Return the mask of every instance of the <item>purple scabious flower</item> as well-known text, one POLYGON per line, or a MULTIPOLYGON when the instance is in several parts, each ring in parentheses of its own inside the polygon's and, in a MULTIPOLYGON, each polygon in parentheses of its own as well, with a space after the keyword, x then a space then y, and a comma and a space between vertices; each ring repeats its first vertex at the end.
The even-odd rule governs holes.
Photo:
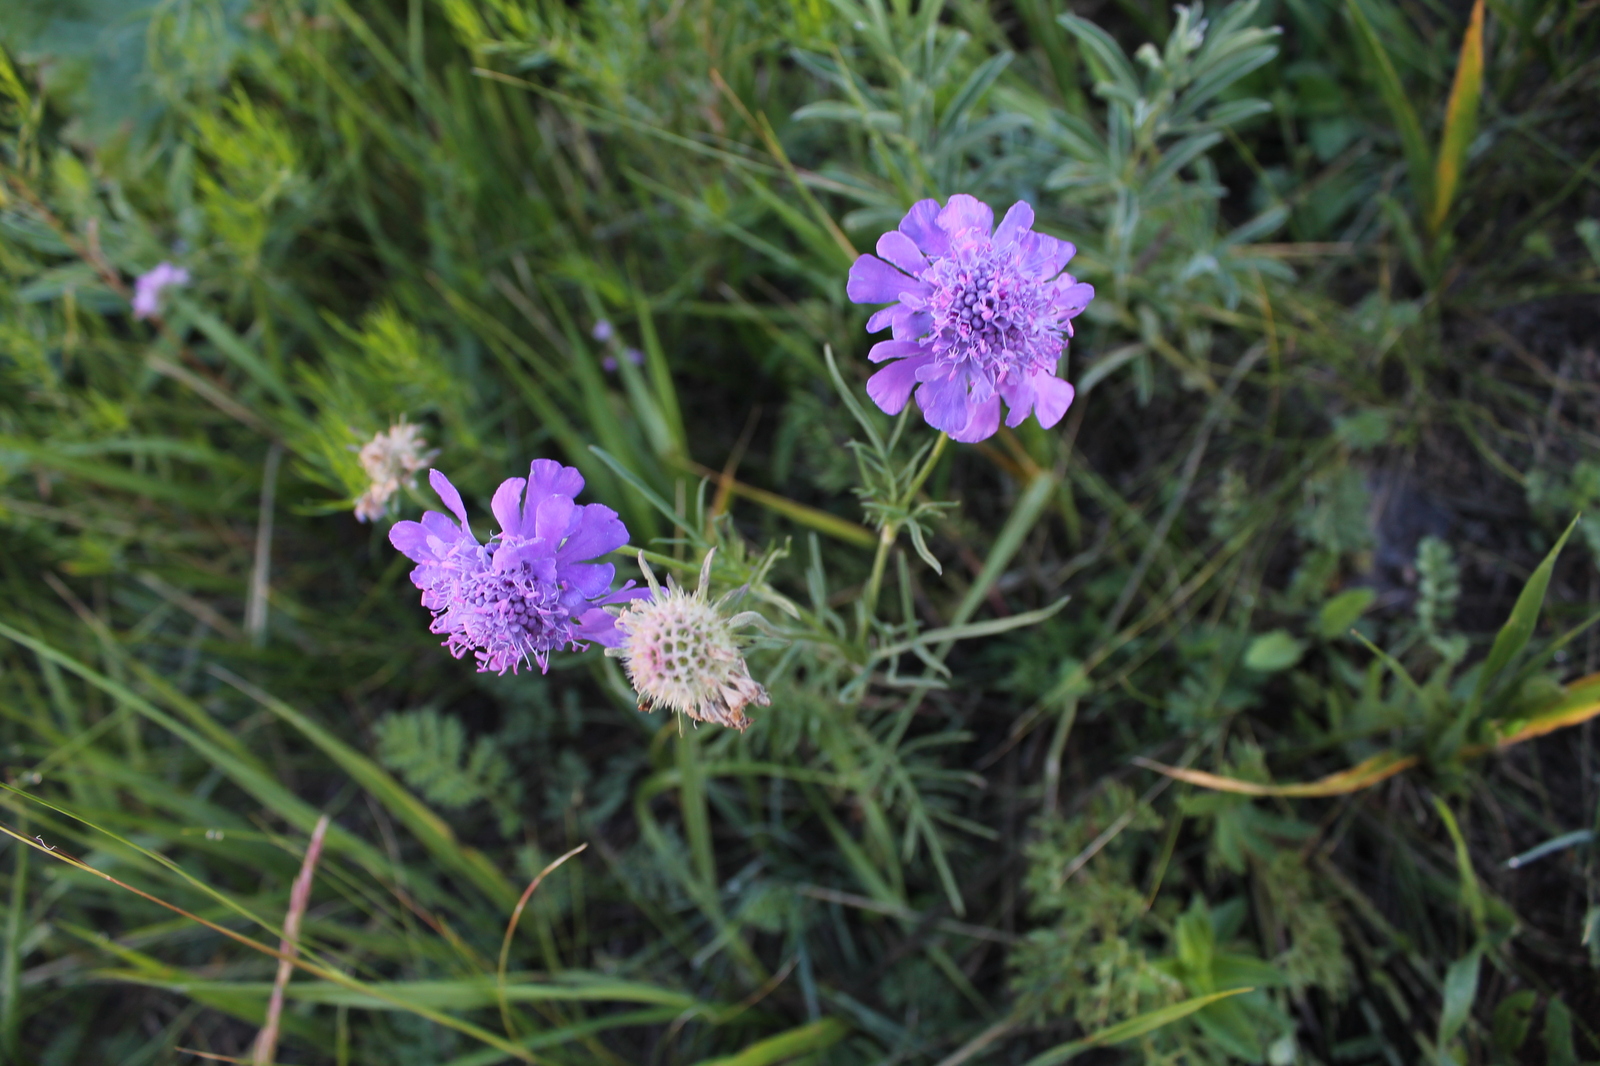
POLYGON ((156 315, 159 311, 161 291, 170 286, 186 285, 191 279, 187 270, 164 261, 135 279, 135 292, 131 305, 136 319, 147 319, 156 315))
POLYGON ((613 592, 614 565, 590 561, 628 543, 628 532, 614 510, 599 504, 579 505, 573 501, 585 484, 580 472, 551 460, 533 460, 528 477, 503 481, 490 504, 501 529, 481 545, 472 534, 460 494, 442 472, 430 470, 430 484, 458 521, 431 510, 419 522, 399 521, 390 532, 391 544, 418 564, 409 576, 422 593, 422 604, 434 613, 431 632, 446 636, 444 644, 457 659, 472 650, 480 671, 515 672, 531 660, 545 671, 551 651, 592 642, 616 648, 625 637, 603 605, 634 600, 648 591, 627 585, 613 592))
POLYGON ((1035 216, 1029 203, 1017 201, 995 229, 992 209, 970 195, 956 194, 942 207, 933 198, 915 203, 896 229, 881 236, 874 255, 861 255, 850 269, 846 294, 856 303, 892 303, 868 319, 868 333, 891 327, 893 339, 876 343, 868 356, 874 362, 892 361, 868 380, 867 393, 887 414, 899 414, 914 390, 926 422, 960 442, 981 441, 997 432, 1002 398, 1008 406, 1007 426, 1017 427, 1032 412, 1046 429, 1058 423, 1073 400, 1073 386, 1056 376, 1059 357, 1073 332, 1071 321, 1094 297, 1093 287, 1061 272, 1076 250, 1071 243, 1030 230, 1035 216))

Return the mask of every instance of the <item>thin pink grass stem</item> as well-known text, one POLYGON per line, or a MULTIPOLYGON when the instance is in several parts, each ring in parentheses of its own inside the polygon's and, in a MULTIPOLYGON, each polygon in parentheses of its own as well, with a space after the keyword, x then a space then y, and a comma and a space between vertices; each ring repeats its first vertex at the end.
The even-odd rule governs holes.
POLYGON ((300 925, 309 900, 315 870, 330 821, 325 813, 315 825, 301 868, 292 886, 289 906, 284 923, 284 935, 280 943, 281 956, 268 1006, 265 1023, 254 1045, 253 1060, 256 1066, 267 1066, 274 1061, 278 1042, 286 986, 293 970, 293 959, 297 956, 300 925))

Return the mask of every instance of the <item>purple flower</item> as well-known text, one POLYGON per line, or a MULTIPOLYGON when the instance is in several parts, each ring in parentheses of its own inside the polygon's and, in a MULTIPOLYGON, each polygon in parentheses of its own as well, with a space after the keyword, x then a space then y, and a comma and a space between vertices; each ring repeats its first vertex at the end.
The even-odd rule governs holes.
POLYGON ((891 327, 893 339, 876 343, 868 356, 874 362, 894 361, 868 379, 868 394, 888 414, 899 414, 916 388, 916 399, 928 423, 960 442, 978 442, 997 432, 1002 398, 1009 408, 1007 426, 1018 426, 1032 411, 1046 429, 1058 423, 1073 400, 1073 386, 1056 376, 1058 360, 1072 331, 1070 319, 1083 311, 1094 295, 1093 287, 1061 272, 1076 250, 1072 244, 1031 230, 1035 213, 1025 201, 1014 203, 996 230, 991 209, 971 196, 958 193, 943 208, 932 198, 915 204, 895 230, 881 236, 874 255, 861 255, 849 271, 848 297, 856 303, 892 303, 868 319, 868 333, 891 327))
MULTIPOLYGON (((636 366, 642 366, 645 360, 644 353, 639 349, 632 347, 625 347, 622 352, 629 362, 636 366)), ((602 360, 602 368, 609 373, 615 373, 619 368, 619 362, 615 355, 607 355, 602 360)))
POLYGON ((602 342, 610 341, 614 335, 614 327, 608 320, 603 318, 596 321, 591 332, 593 339, 602 342))
POLYGON ((392 528, 389 539, 398 550, 419 564, 409 576, 422 593, 422 604, 435 613, 430 632, 447 636, 444 646, 458 659, 471 649, 482 671, 515 671, 531 659, 544 671, 551 651, 592 641, 613 648, 625 638, 602 605, 632 600, 647 593, 628 584, 613 593, 614 565, 590 561, 626 544, 628 532, 614 511, 600 504, 578 505, 573 500, 585 484, 578 470, 542 458, 532 462, 529 477, 504 480, 490 505, 501 530, 480 545, 470 530, 460 494, 442 472, 430 470, 430 484, 458 521, 436 511, 425 512, 421 522, 401 521, 392 528))
POLYGON ((167 287, 186 285, 191 279, 186 269, 173 266, 170 262, 163 261, 149 271, 137 277, 135 284, 135 294, 131 302, 135 318, 147 319, 158 314, 160 292, 167 287))

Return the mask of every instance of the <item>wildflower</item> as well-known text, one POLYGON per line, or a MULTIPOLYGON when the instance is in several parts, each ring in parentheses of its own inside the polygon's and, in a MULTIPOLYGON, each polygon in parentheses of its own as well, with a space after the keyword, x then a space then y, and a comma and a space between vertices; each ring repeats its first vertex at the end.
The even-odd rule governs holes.
POLYGON ((596 341, 607 342, 614 338, 614 325, 606 319, 598 319, 591 330, 591 335, 596 341))
POLYGON ((1073 399, 1073 386, 1056 376, 1058 359, 1073 331, 1070 319, 1083 311, 1094 295, 1093 288, 1061 272, 1076 250, 1072 244, 1031 230, 1035 214, 1026 202, 1015 203, 995 230, 991 208, 967 194, 953 195, 943 208, 932 198, 915 204, 895 230, 881 236, 874 255, 861 255, 850 269, 847 294, 854 303, 892 303, 871 316, 866 327, 870 333, 891 326, 893 339, 876 343, 868 356, 874 362, 894 361, 868 379, 868 394, 886 413, 899 414, 916 388, 916 399, 928 423, 964 443, 985 439, 998 430, 1001 399, 1008 405, 1007 426, 1018 426, 1032 411, 1046 429, 1058 423, 1073 399))
MULTIPOLYGON (((635 366, 641 366, 644 362, 644 354, 639 349, 632 347, 624 347, 623 352, 624 357, 635 366)), ((619 367, 619 362, 615 355, 606 355, 602 360, 602 367, 609 373, 615 373, 619 367)))
POLYGON ((422 593, 422 604, 435 613, 430 631, 447 637, 444 644, 457 659, 472 650, 480 671, 513 672, 532 659, 544 672, 550 652, 569 646, 581 648, 591 641, 612 648, 624 639, 614 616, 601 608, 646 594, 629 584, 612 592, 615 567, 591 561, 627 543, 628 532, 614 511, 600 504, 578 505, 573 501, 585 484, 577 470, 543 458, 532 462, 528 479, 512 478, 502 482, 490 505, 501 529, 481 545, 471 532, 460 494, 440 471, 430 470, 430 483, 457 521, 432 510, 419 522, 401 521, 390 532, 391 544, 418 564, 410 576, 422 593))
POLYGON ((770 706, 767 691, 751 678, 734 631, 746 625, 765 623, 757 612, 745 612, 726 618, 722 610, 739 590, 711 603, 707 597, 713 552, 707 552, 695 593, 680 589, 669 574, 666 588, 661 587, 641 553, 638 561, 649 585, 650 597, 635 600, 623 608, 617 621, 626 638, 605 654, 622 659, 643 710, 654 710, 658 705, 687 714, 690 718, 743 730, 750 724, 743 710, 748 705, 770 706))
POLYGON ((131 302, 135 318, 147 319, 156 315, 159 309, 161 291, 170 286, 180 286, 188 284, 190 276, 187 270, 164 261, 149 271, 138 276, 135 281, 135 294, 131 302))
POLYGON ((437 455, 437 451, 424 451, 427 442, 421 435, 420 427, 401 421, 386 431, 380 431, 359 449, 359 461, 370 482, 370 486, 356 501, 354 512, 358 520, 365 522, 381 518, 386 512, 390 498, 399 491, 402 484, 411 485, 415 474, 426 466, 437 455))

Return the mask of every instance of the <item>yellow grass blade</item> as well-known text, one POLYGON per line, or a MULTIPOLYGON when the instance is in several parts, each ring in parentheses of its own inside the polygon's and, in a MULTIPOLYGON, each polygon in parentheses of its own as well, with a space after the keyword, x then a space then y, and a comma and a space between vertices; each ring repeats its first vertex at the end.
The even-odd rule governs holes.
POLYGON ((1483 36, 1484 0, 1475 0, 1462 44, 1456 73, 1448 104, 1435 170, 1434 195, 1427 222, 1430 235, 1437 236, 1443 228, 1459 184, 1467 150, 1475 134, 1481 96, 1484 65, 1483 36))
POLYGON ((1254 782, 1198 771, 1169 766, 1142 758, 1135 758, 1135 764, 1157 771, 1175 779, 1213 790, 1253 796, 1275 796, 1309 798, 1346 794, 1369 787, 1418 764, 1417 756, 1400 756, 1393 752, 1382 752, 1350 768, 1312 782, 1277 785, 1254 782))

